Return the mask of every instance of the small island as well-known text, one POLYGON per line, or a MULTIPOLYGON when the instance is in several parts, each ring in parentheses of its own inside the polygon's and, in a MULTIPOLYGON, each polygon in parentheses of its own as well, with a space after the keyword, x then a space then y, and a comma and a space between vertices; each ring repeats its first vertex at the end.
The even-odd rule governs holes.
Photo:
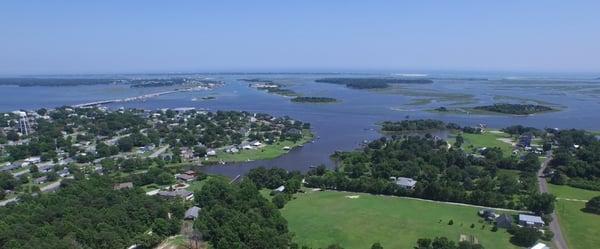
POLYGON ((381 130, 384 132, 404 132, 421 131, 440 130, 446 128, 446 124, 442 121, 429 119, 421 119, 417 120, 413 120, 393 121, 386 121, 381 124, 381 130))
POLYGON ((390 86, 390 84, 426 84, 433 83, 432 79, 421 78, 417 79, 397 78, 321 78, 314 81, 320 83, 324 83, 337 84, 344 85, 349 88, 360 89, 375 89, 386 88, 390 86))
POLYGON ((298 96, 298 94, 292 90, 284 88, 283 85, 277 84, 270 80, 250 79, 242 79, 242 81, 251 82, 248 86, 256 89, 259 90, 265 91, 272 94, 276 94, 284 96, 293 97, 298 96))
POLYGON ((338 100, 334 98, 326 97, 296 97, 290 100, 293 102, 300 103, 333 103, 338 102, 338 100))
POLYGON ((547 106, 528 104, 513 104, 503 103, 501 104, 497 104, 482 106, 477 106, 472 109, 477 110, 492 112, 505 114, 522 115, 529 115, 533 114, 554 111, 558 110, 547 106))

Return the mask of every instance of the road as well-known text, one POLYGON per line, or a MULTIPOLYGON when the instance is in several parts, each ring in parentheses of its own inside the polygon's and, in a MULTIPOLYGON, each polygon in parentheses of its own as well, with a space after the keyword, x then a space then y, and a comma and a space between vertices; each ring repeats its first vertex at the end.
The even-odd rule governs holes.
POLYGON ((168 145, 164 146, 160 148, 154 152, 148 157, 150 158, 154 158, 158 157, 158 156, 166 151, 170 146, 171 145, 168 145))
MULTIPOLYGON (((551 214, 552 220, 550 224, 550 228, 554 235, 553 241, 557 249, 568 249, 568 247, 561 230, 559 223, 558 217, 556 214, 556 210, 551 214)), ((552 153, 550 152, 547 157, 543 162, 539 171, 537 172, 539 189, 541 193, 549 193, 548 188, 546 180, 544 175, 544 171, 548 165, 548 164, 552 159, 552 153)))
MULTIPOLYGON (((39 189, 43 192, 48 192, 53 191, 59 188, 62 181, 62 178, 61 180, 51 183, 39 189)), ((0 207, 7 205, 9 203, 13 202, 18 201, 17 197, 12 197, 12 198, 0 201, 0 207)))

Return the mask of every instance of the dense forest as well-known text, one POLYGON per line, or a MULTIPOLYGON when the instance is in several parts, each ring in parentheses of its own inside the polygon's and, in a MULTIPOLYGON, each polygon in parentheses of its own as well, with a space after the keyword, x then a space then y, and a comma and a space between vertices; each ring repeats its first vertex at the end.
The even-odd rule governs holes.
POLYGON ((477 106, 472 109, 481 110, 500 113, 506 114, 523 115, 528 115, 543 112, 553 111, 557 109, 549 107, 540 105, 526 104, 516 104, 500 103, 502 104, 497 104, 482 106, 477 106))
POLYGON ((169 202, 146 195, 139 189, 122 190, 118 191, 113 190, 113 182, 106 177, 93 176, 89 180, 75 181, 66 179, 63 183, 63 188, 54 194, 42 194, 35 197, 29 197, 23 196, 19 204, 0 208, 0 248, 13 249, 29 249, 42 248, 46 249, 83 248, 100 248, 104 249, 125 248, 135 244, 143 248, 151 248, 166 237, 178 232, 185 208, 181 202, 169 202), (168 212, 172 214, 169 220, 168 212))
POLYGON ((293 102, 304 103, 333 103, 338 101, 337 99, 328 97, 296 97, 290 100, 293 102))
POLYGON ((292 235, 288 232, 287 222, 273 204, 266 199, 260 194, 256 185, 250 180, 244 180, 239 184, 231 184, 221 179, 210 179, 197 195, 197 204, 203 209, 199 217, 194 223, 194 227, 203 235, 203 239, 211 243, 212 247, 216 249, 247 248, 275 249, 286 248, 290 245, 292 235))
POLYGON ((560 146, 554 150, 554 155, 550 165, 551 169, 555 170, 550 182, 557 184, 567 184, 575 187, 593 190, 600 190, 600 141, 593 135, 581 130, 568 130, 556 131, 552 130, 555 143, 560 146))
POLYGON ((417 79, 395 78, 324 78, 315 80, 315 82, 322 83, 327 83, 344 85, 350 88, 361 89, 367 89, 386 88, 390 86, 390 84, 422 84, 433 83, 432 79, 417 79))

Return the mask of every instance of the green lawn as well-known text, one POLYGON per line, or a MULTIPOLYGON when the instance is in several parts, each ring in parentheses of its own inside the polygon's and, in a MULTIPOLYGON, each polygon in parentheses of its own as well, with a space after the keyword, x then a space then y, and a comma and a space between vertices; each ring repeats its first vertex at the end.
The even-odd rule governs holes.
POLYGON ((588 200, 596 196, 600 196, 600 191, 594 191, 576 188, 565 185, 559 185, 549 184, 548 186, 550 192, 559 198, 563 198, 583 200, 588 200))
POLYGON ((273 144, 267 145, 261 148, 254 150, 241 150, 237 153, 227 153, 223 151, 218 151, 217 156, 209 158, 210 161, 238 162, 273 159, 282 155, 289 151, 283 148, 287 146, 293 148, 307 143, 313 139, 313 135, 309 130, 304 130, 303 133, 304 135, 302 139, 296 142, 290 141, 281 141, 273 144))
POLYGON ((488 131, 481 134, 477 134, 463 133, 462 135, 465 141, 462 147, 466 151, 471 151, 471 147, 476 148, 488 147, 486 148, 499 147, 503 152, 504 156, 508 156, 512 154, 513 149, 512 145, 506 142, 497 139, 510 139, 510 135, 503 132, 496 131, 492 132, 488 131))
POLYGON ((384 248, 413 248, 416 244, 417 239, 427 237, 445 236, 457 242, 461 234, 475 236, 486 249, 496 249, 518 248, 509 242, 510 235, 502 229, 496 232, 490 231, 492 225, 486 224, 483 230, 481 220, 477 215, 477 208, 444 204, 386 196, 378 196, 360 193, 353 193, 327 191, 323 192, 308 192, 304 194, 298 194, 296 199, 289 202, 281 211, 288 222, 290 230, 295 234, 294 241, 300 244, 315 247, 324 247, 331 244, 338 243, 346 249, 360 249, 369 248, 374 242, 380 242, 384 248), (351 199, 346 196, 358 195, 359 198, 351 199), (450 219, 454 220, 454 225, 447 225, 450 219), (475 228, 470 228, 470 224, 475 224, 475 228))
MULTIPOLYGON (((597 248, 600 243, 600 215, 592 214, 581 211, 585 206, 585 202, 558 199, 556 206, 556 210, 559 217, 561 228, 570 249, 580 249, 597 248)), ((600 191, 592 191, 574 188, 567 186, 549 185, 550 192, 560 198, 579 199, 587 200, 592 197, 600 195, 600 191)))

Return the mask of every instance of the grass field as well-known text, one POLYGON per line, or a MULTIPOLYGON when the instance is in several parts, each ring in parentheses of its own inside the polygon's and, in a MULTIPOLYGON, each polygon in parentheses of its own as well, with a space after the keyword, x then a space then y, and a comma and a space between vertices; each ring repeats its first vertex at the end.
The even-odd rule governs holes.
POLYGON ((498 140, 501 139, 510 139, 510 135, 503 132, 496 131, 492 132, 488 131, 482 134, 478 134, 462 133, 465 143, 461 146, 467 151, 471 151, 472 148, 477 148, 488 147, 486 148, 499 147, 503 152, 504 156, 510 156, 513 150, 513 146, 506 142, 498 140))
POLYGON ((311 141, 314 137, 312 133, 308 130, 304 130, 303 133, 304 134, 302 139, 296 142, 288 141, 283 141, 279 142, 269 145, 265 145, 264 147, 254 150, 241 150, 237 153, 227 153, 223 151, 219 151, 216 156, 209 159, 212 161, 237 162, 261 160, 273 159, 282 155, 288 152, 288 150, 284 150, 285 146, 292 148, 302 145, 311 141))
POLYGON ((288 222, 290 230, 295 234, 294 241, 300 244, 315 247, 325 247, 331 244, 338 243, 346 249, 360 249, 369 248, 374 242, 380 242, 384 248, 413 248, 416 244, 417 239, 427 237, 445 236, 454 241, 458 241, 461 234, 469 236, 475 236, 486 249, 497 249, 518 248, 509 242, 510 235, 505 231, 501 229, 496 232, 491 231, 492 225, 480 223, 481 219, 477 215, 477 208, 445 204, 387 196, 376 196, 367 194, 326 191, 324 192, 308 192, 304 194, 299 194, 296 199, 289 202, 281 211, 288 222), (454 221, 454 225, 448 225, 450 218, 454 221), (346 196, 360 196, 353 199, 346 196), (475 224, 475 228, 470 228, 471 224, 475 224))
POLYGON ((592 197, 600 195, 600 191, 592 191, 574 188, 567 186, 549 185, 549 190, 559 198, 556 204, 556 209, 564 236, 567 241, 569 248, 574 249, 581 249, 598 248, 600 244, 600 215, 592 214, 581 211, 585 206, 585 202, 566 200, 562 198, 586 200, 592 197))

